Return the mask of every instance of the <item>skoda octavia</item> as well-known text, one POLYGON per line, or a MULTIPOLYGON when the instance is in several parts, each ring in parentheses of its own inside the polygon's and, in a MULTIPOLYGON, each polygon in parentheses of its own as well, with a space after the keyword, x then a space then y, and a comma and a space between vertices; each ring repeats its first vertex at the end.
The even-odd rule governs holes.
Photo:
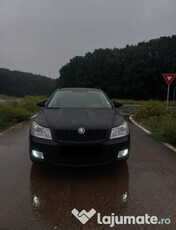
POLYGON ((63 88, 55 91, 48 101, 40 101, 36 104, 44 109, 34 118, 30 130, 30 138, 29 143, 30 159, 34 162, 46 162, 57 165, 70 166, 83 166, 102 165, 112 163, 121 160, 125 160, 129 157, 130 139, 129 129, 127 121, 116 111, 116 108, 122 106, 122 103, 116 101, 112 103, 105 93, 101 89, 83 88, 63 88))

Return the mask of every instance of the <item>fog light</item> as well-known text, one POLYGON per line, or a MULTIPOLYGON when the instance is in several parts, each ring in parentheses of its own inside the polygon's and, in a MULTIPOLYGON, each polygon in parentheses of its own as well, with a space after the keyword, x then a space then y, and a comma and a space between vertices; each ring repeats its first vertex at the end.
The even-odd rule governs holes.
POLYGON ((117 158, 121 158, 126 156, 128 153, 128 149, 123 150, 119 151, 117 158))
POLYGON ((44 159, 43 153, 35 150, 32 150, 32 154, 35 158, 44 159))

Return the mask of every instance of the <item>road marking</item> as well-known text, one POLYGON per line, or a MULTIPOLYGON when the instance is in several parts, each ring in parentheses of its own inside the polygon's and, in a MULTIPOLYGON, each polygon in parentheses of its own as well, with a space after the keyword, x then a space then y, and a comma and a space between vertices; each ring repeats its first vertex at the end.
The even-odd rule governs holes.
POLYGON ((175 152, 176 152, 176 148, 173 146, 171 144, 162 142, 163 144, 175 152))
POLYGON ((133 115, 130 115, 129 117, 130 121, 136 125, 138 127, 148 134, 151 134, 151 131, 148 130, 139 124, 135 121, 133 119, 133 115))
POLYGON ((34 115, 30 118, 32 119, 35 118, 38 114, 38 113, 34 115))
POLYGON ((0 137, 1 136, 10 131, 18 127, 19 127, 25 123, 26 122, 23 122, 19 123, 13 126, 8 129, 7 129, 3 132, 0 133, 0 137))
MULTIPOLYGON (((139 124, 135 121, 134 122, 133 116, 135 115, 130 115, 129 118, 131 122, 141 129, 148 134, 151 134, 152 132, 146 129, 139 124)), ((175 152, 176 152, 176 148, 173 146, 171 144, 162 142, 162 144, 163 144, 170 149, 175 152)))
MULTIPOLYGON (((0 136, 1 136, 14 129, 19 127, 23 125, 26 121, 24 121, 22 122, 17 124, 13 126, 8 129, 4 130, 6 131, 0 132, 0 136)), ((29 119, 32 119, 36 117, 38 115, 36 114, 34 115, 29 119)))

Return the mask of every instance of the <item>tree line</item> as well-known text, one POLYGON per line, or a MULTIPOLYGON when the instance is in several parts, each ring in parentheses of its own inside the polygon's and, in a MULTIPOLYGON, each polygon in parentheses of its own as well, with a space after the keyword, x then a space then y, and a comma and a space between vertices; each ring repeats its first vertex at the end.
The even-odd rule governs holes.
POLYGON ((44 95, 49 96, 56 88, 56 80, 43 76, 30 73, 28 73, 17 71, 11 71, 8 69, 1 68, 0 71, 0 94, 4 94, 10 96, 23 97, 27 95, 44 95))
MULTIPOLYGON (((167 86, 163 77, 162 76, 163 73, 176 73, 176 35, 169 37, 162 37, 145 42, 146 41, 141 42, 136 45, 128 45, 124 48, 120 49, 116 48, 112 49, 96 49, 93 53, 89 52, 84 55, 86 56, 77 56, 70 60, 70 62, 63 66, 60 70, 60 75, 57 81, 57 87, 98 87, 104 90, 112 98, 137 99, 162 99, 160 100, 166 99, 167 86)), ((176 79, 171 86, 170 92, 172 93, 174 85, 176 85, 176 79)))

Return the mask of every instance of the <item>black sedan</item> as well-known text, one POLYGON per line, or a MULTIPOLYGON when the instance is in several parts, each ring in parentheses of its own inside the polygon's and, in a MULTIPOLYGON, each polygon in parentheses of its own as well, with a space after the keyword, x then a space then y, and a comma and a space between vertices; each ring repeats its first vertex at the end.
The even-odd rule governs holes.
POLYGON ((128 124, 122 116, 114 109, 123 105, 121 103, 116 101, 112 104, 110 100, 102 90, 90 88, 63 88, 55 91, 49 100, 50 101, 41 101, 37 103, 37 105, 44 108, 35 118, 32 122, 30 130, 30 137, 29 144, 30 158, 34 163, 45 162, 56 165, 69 166, 85 166, 102 165, 107 164, 121 160, 125 160, 129 157, 130 137, 128 124))

